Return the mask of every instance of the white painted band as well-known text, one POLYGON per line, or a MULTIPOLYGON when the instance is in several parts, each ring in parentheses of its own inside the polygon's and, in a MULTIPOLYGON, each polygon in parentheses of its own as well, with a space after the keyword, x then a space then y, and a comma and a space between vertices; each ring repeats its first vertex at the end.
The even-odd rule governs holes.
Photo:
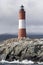
POLYGON ((20 21, 19 19, 19 29, 24 28, 26 28, 26 21, 21 19, 20 21))

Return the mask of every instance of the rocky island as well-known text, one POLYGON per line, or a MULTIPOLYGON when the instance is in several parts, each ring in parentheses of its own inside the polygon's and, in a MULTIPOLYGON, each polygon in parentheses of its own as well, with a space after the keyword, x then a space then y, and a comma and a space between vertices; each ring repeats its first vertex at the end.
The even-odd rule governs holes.
POLYGON ((13 39, 9 39, 5 41, 1 42, 0 43, 0 62, 3 58, 3 60, 12 61, 15 59, 16 60, 17 60, 21 61, 25 59, 30 60, 37 62, 40 61, 38 62, 43 62, 43 39, 41 38, 42 39, 37 39, 23 38, 20 39, 16 38, 11 38, 13 39))

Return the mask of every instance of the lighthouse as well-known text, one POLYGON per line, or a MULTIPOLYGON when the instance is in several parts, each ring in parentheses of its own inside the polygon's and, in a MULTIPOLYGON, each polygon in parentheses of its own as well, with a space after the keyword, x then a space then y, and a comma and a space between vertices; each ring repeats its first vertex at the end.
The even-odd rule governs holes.
POLYGON ((25 14, 24 6, 22 5, 19 11, 19 24, 18 33, 18 37, 19 39, 25 37, 26 37, 26 25, 25 14))

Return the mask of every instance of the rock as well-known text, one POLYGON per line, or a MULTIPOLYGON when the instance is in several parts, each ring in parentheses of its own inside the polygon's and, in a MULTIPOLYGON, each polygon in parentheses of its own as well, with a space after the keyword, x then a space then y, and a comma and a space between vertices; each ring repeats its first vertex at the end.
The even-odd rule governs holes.
POLYGON ((0 60, 5 59, 3 60, 12 61, 15 59, 16 60, 18 60, 23 61, 21 60, 26 59, 31 60, 36 62, 39 61, 43 61, 43 39, 33 39, 25 38, 18 40, 20 39, 18 39, 12 38, 14 39, 10 39, 3 42, 3 44, 0 44, 0 60))
POLYGON ((40 62, 43 62, 43 57, 42 55, 39 59, 40 62))

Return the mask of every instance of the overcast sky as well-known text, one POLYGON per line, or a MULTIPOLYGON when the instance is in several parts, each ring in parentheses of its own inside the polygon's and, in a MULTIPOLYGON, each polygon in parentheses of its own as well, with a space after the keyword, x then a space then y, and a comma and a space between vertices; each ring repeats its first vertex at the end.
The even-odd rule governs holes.
POLYGON ((24 8, 26 12, 26 27, 27 33, 34 33, 43 34, 43 0, 0 0, 0 34, 7 33, 17 33, 18 31, 18 22, 19 24, 18 17, 18 12, 20 8, 20 7, 23 3, 24 7, 24 8))

